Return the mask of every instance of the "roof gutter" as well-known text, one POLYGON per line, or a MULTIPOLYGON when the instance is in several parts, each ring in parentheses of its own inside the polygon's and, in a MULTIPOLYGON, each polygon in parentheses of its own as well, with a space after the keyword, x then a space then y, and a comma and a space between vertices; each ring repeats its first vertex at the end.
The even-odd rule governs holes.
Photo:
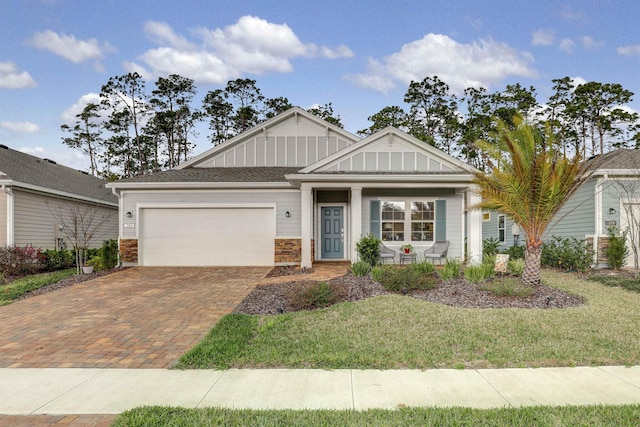
POLYGON ((25 183, 11 180, 0 180, 0 185, 4 186, 8 185, 14 188, 20 188, 46 194, 49 194, 66 198, 74 199, 92 203, 115 207, 117 207, 118 203, 109 202, 107 201, 79 195, 62 191, 56 190, 25 183))
POLYGON ((186 188, 191 189, 195 188, 200 189, 223 189, 227 188, 234 189, 245 189, 249 187, 257 189, 274 189, 291 188, 290 182, 115 182, 106 184, 106 188, 111 188, 113 191, 117 189, 138 189, 142 190, 155 189, 179 189, 186 188))

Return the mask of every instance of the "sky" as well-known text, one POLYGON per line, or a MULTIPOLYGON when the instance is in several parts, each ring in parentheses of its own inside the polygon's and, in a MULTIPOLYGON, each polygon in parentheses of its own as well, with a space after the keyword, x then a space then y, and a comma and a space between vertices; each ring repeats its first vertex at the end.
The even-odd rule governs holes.
MULTIPOLYGON (((367 118, 386 106, 398 105, 404 108, 403 98, 410 82, 437 75, 458 95, 467 87, 484 87, 493 92, 515 83, 536 88, 539 102, 544 103, 551 94, 552 79, 568 76, 579 82, 617 83, 637 94, 628 107, 640 112, 640 3, 636 0, 539 0, 535 1, 445 0, 371 0, 271 0, 267 1, 223 0, 123 1, 109 0, 0 0, 0 144, 85 171, 90 163, 79 151, 63 146, 61 124, 75 124, 75 117, 88 102, 96 102, 101 88, 111 77, 136 71, 144 77, 149 91, 158 77, 177 74, 194 79, 198 94, 193 105, 197 108, 208 91, 224 88, 230 79, 252 78, 267 98, 286 97, 294 105, 304 108, 330 103, 347 131, 354 133, 370 125, 367 118)), ((206 124, 198 128, 196 155, 210 148, 206 124)))

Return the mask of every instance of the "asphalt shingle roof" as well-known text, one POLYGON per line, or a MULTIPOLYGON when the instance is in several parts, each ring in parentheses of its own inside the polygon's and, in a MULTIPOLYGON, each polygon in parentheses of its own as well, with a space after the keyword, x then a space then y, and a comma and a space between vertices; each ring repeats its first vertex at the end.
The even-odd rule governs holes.
POLYGON ((189 183, 190 182, 245 182, 249 183, 256 182, 287 182, 285 175, 295 173, 301 169, 297 167, 220 167, 216 168, 190 168, 175 170, 162 171, 118 181, 124 183, 133 183, 137 182, 144 183, 179 182, 189 183))
POLYGON ((617 150, 604 154, 599 161, 598 169, 617 169, 640 170, 640 149, 617 149, 617 150))
POLYGON ((15 182, 23 183, 44 188, 111 203, 117 203, 117 199, 109 189, 105 188, 105 181, 93 176, 65 166, 59 165, 47 160, 11 149, 0 145, 0 181, 9 179, 15 182))

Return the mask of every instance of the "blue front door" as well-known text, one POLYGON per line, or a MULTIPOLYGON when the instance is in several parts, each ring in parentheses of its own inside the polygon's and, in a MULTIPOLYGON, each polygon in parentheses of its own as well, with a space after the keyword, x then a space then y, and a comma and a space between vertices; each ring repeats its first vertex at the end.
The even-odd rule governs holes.
POLYGON ((321 259, 344 259, 344 229, 343 206, 325 206, 321 208, 321 240, 322 244, 321 251, 321 259))

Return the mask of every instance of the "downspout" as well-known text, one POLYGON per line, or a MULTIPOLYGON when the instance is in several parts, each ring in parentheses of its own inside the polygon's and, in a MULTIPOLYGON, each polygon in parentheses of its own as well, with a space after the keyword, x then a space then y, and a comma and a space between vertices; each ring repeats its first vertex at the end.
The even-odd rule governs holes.
POLYGON ((7 194, 6 213, 7 217, 6 224, 6 246, 10 246, 14 245, 14 199, 13 195, 12 188, 7 186, 8 185, 2 184, 2 190, 7 194))
MULTIPOLYGON (((123 233, 123 214, 122 200, 119 193, 116 188, 111 188, 113 194, 117 197, 118 201, 118 257, 120 258, 121 254, 120 255, 121 237, 123 233)), ((119 265, 122 266, 122 262, 119 258, 119 265)))
POLYGON ((606 174, 597 179, 596 185, 594 189, 595 207, 595 213, 594 236, 593 241, 594 258, 594 264, 597 269, 599 262, 599 241, 601 233, 602 223, 602 195, 603 181, 608 180, 608 175, 606 174))

